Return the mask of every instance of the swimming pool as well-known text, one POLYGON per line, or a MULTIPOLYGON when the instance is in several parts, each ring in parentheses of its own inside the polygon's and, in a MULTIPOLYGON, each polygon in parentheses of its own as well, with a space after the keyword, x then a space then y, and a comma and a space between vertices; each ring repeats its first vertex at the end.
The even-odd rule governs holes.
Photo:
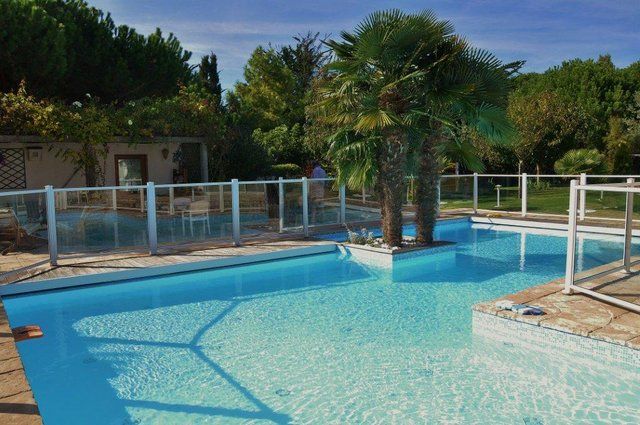
MULTIPOLYGON (((392 270, 366 266, 334 253, 252 265, 5 298, 5 304, 12 326, 28 323, 40 323, 46 337, 18 344, 20 354, 46 424, 160 424, 268 422, 275 423, 399 423, 416 422, 544 424, 599 422, 635 423, 639 415, 640 380, 637 371, 619 370, 595 363, 588 369, 578 369, 565 359, 474 336, 471 332, 471 305, 562 276, 565 258, 566 239, 525 230, 499 231, 462 221, 438 225, 438 238, 457 241, 451 249, 399 261, 392 270)), ((621 246, 616 237, 586 236, 578 263, 587 268, 620 258, 621 246)))

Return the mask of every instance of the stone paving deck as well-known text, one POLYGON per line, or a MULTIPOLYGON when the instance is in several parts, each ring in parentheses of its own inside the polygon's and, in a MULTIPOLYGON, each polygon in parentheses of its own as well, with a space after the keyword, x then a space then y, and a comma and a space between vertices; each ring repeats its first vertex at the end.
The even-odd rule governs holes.
MULTIPOLYGON (((30 425, 43 424, 38 409, 25 374, 21 360, 19 356, 4 307, 0 299, 0 425, 30 425)), ((20 343, 29 343, 29 341, 24 341, 20 343)))
MULTIPOLYGON (((582 294, 566 295, 562 293, 564 278, 541 285, 535 286, 514 294, 510 294, 491 301, 483 302, 473 306, 474 310, 480 312, 541 327, 604 341, 634 349, 640 351, 640 314, 607 303, 582 294), (514 302, 542 307, 545 313, 541 316, 523 316, 510 311, 499 310, 494 304, 499 300, 510 300, 514 302)), ((630 275, 620 272, 585 282, 579 285, 586 288, 640 305, 640 267, 635 267, 630 275)), ((577 275, 578 278, 591 275, 620 265, 619 261, 592 269, 577 275)))

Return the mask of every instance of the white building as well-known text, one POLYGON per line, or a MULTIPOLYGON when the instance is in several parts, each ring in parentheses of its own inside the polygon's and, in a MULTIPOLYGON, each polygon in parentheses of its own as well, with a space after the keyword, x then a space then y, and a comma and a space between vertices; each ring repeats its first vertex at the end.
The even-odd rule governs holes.
MULTIPOLYGON (((125 138, 116 138, 109 144, 107 157, 102 162, 104 170, 104 186, 140 185, 150 181, 160 184, 179 182, 208 182, 208 161, 206 147, 202 138, 184 137, 159 137, 132 144, 125 138), (181 157, 183 161, 178 161, 176 157, 181 157)), ((0 136, 0 190, 40 189, 47 185, 58 187, 86 187, 85 177, 82 171, 74 172, 74 164, 59 157, 61 150, 76 147, 73 143, 64 143, 48 144, 38 137, 28 136, 0 136)))

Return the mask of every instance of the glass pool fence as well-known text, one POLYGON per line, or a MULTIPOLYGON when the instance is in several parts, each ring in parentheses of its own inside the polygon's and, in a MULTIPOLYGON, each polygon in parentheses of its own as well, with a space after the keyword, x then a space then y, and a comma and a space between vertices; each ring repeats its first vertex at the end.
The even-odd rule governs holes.
MULTIPOLYGON (((283 179, 275 180, 213 182, 189 184, 160 184, 83 188, 55 188, 48 186, 39 190, 0 192, 0 248, 3 254, 19 251, 41 253, 33 261, 45 259, 55 265, 59 256, 80 256, 98 252, 129 251, 147 251, 153 255, 161 247, 198 243, 226 243, 235 245, 270 234, 286 234, 306 236, 316 227, 357 224, 381 219, 378 194, 370 188, 351 189, 336 184, 335 179, 283 179)), ((578 180, 581 185, 619 183, 638 176, 582 175, 468 174, 464 175, 441 175, 439 181, 439 211, 484 212, 505 212, 525 217, 538 215, 567 217, 568 213, 570 180, 578 180)), ((590 191, 579 200, 578 219, 624 220, 625 200, 623 194, 590 191)), ((417 183, 415 177, 408 177, 404 193, 404 207, 407 212, 413 211, 417 183)), ((25 262, 24 258, 14 264, 3 260, 0 274, 25 262)))

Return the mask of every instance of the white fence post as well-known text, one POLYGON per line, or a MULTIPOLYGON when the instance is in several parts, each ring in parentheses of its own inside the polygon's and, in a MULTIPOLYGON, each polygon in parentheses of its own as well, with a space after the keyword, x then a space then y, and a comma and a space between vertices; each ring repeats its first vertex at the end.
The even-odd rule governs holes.
POLYGON ((148 235, 149 251, 150 255, 156 255, 158 250, 157 231, 157 220, 156 205, 155 186, 153 182, 147 182, 147 213, 148 235))
POLYGON ((474 173, 473 176, 473 213, 477 215, 478 209, 478 173, 474 173))
POLYGON ((174 187, 170 187, 169 190, 169 209, 170 215, 174 215, 175 213, 175 194, 174 187))
POLYGON ((340 224, 345 224, 346 222, 346 188, 344 184, 340 185, 339 189, 340 209, 340 224))
MULTIPOLYGON (((626 195, 625 227, 624 252, 623 259, 624 269, 626 273, 630 273, 631 271, 630 267, 631 263, 631 245, 633 222, 633 192, 628 192, 626 195)), ((634 187, 635 178, 628 178, 627 183, 629 187, 634 187)))
POLYGON ((46 194, 47 221, 48 243, 48 247, 50 259, 50 263, 53 267, 57 265, 58 255, 57 240, 56 217, 55 194, 51 185, 45 186, 46 194))
POLYGON ((568 233, 567 242, 567 251, 565 277, 565 281, 563 293, 566 294, 572 294, 573 292, 572 287, 574 282, 575 268, 575 248, 576 242, 577 224, 576 220, 578 204, 578 193, 576 188, 577 182, 576 180, 571 180, 570 185, 569 208, 568 233))
POLYGON ((527 193, 528 195, 527 188, 527 173, 522 173, 521 190, 522 197, 521 198, 521 213, 522 217, 526 217, 527 213, 527 193))
POLYGON ((232 195, 232 229, 234 244, 239 247, 241 243, 240 236, 240 209, 239 188, 239 184, 238 179, 232 179, 231 183, 232 195))
POLYGON ((278 211, 279 217, 279 232, 282 233, 284 232, 284 224, 285 204, 285 200, 284 187, 283 178, 279 176, 278 191, 278 203, 279 207, 278 211))
POLYGON ((112 189, 112 208, 113 210, 117 210, 117 191, 116 189, 112 189))
POLYGON ((306 177, 302 177, 302 206, 303 212, 302 210, 303 216, 303 232, 306 237, 309 233, 309 228, 308 193, 308 182, 306 177))
MULTIPOLYGON (((586 208, 586 198, 587 192, 583 190, 584 191, 580 191, 579 198, 579 204, 580 202, 579 211, 579 218, 580 222, 585 220, 586 208)), ((587 177, 586 173, 581 173, 580 178, 580 185, 586 185, 587 183, 587 177)))

